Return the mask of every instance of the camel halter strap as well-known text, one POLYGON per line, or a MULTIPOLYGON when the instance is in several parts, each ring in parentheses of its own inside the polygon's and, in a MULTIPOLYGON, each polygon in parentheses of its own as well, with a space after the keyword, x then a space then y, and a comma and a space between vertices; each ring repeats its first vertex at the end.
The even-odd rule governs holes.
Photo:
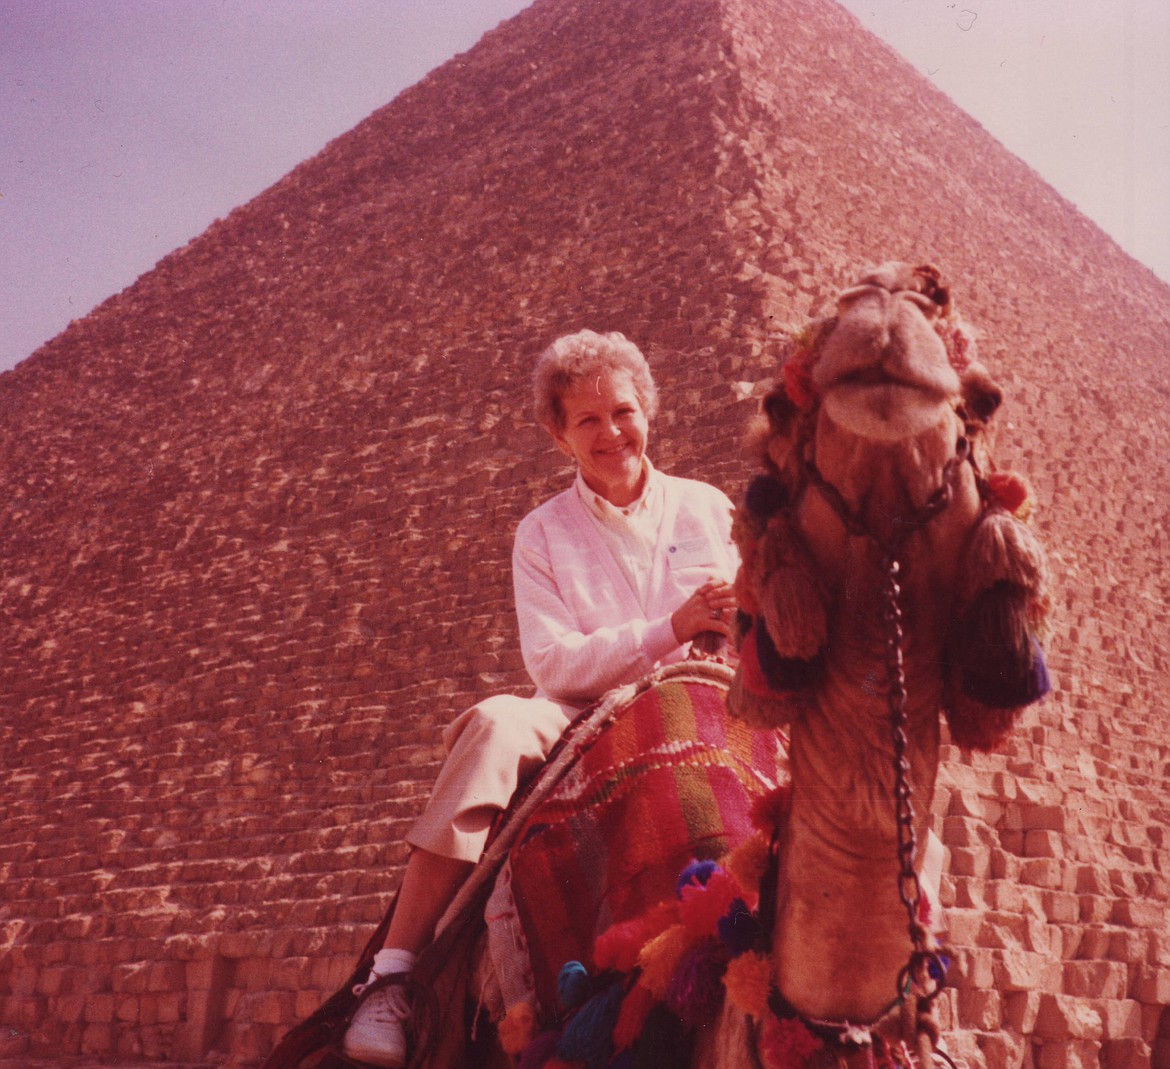
POLYGON ((811 482, 834 510, 850 534, 870 539, 883 554, 883 626, 888 685, 889 720, 894 753, 896 819, 899 869, 898 893, 907 915, 909 934, 913 949, 897 980, 898 1001, 905 999, 916 984, 919 988, 919 1012, 928 1010, 945 983, 946 963, 938 952, 929 947, 927 930, 919 919, 922 891, 915 865, 917 848, 906 728, 907 720, 900 577, 902 566, 899 557, 906 540, 946 509, 952 500, 960 466, 971 457, 968 438, 960 436, 954 454, 945 464, 941 484, 919 511, 899 522, 895 535, 888 542, 876 537, 850 508, 839 491, 822 477, 811 458, 805 460, 805 470, 811 482))

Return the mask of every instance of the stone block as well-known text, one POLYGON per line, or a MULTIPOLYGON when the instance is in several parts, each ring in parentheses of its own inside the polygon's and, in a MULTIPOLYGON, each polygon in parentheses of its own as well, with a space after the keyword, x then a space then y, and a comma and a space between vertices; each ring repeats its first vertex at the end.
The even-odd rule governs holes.
POLYGON ((135 996, 123 996, 115 996, 115 1016, 118 1021, 135 1023, 140 1019, 140 999, 135 996))
POLYGON ((994 967, 997 988, 1004 992, 1023 991, 1053 991, 1059 988, 1061 965, 1060 961, 1052 961, 1043 955, 1027 951, 1008 948, 1001 951, 994 967))
POLYGON ((1163 1006, 1170 1005, 1170 969, 1160 969, 1143 968, 1136 973, 1131 982, 1130 996, 1140 1002, 1163 1006))
POLYGON ((944 819, 942 838, 944 844, 951 848, 972 848, 977 849, 993 844, 993 832, 983 820, 973 817, 949 816, 944 819))
POLYGON ((963 986, 975 988, 991 988, 995 986, 994 968, 995 952, 990 948, 975 946, 965 946, 955 951, 955 963, 953 967, 953 974, 960 978, 963 986))
POLYGON ((984 912, 978 909, 956 909, 948 910, 944 915, 947 931, 947 942, 954 947, 971 947, 978 946, 980 942, 980 934, 984 926, 984 912))
POLYGON ((989 1069, 1021 1069, 1026 1065, 1030 1051, 1024 1037, 998 1030, 977 1036, 978 1045, 989 1069))
POLYGON ((1024 859, 1020 871, 1020 879, 1026 884, 1038 887, 1055 890, 1062 890, 1064 883, 1064 866, 1058 859, 1046 857, 1024 859))
POLYGON ((1101 868, 1095 865, 1081 865, 1075 869, 1075 892, 1079 894, 1088 894, 1102 896, 1111 894, 1111 884, 1107 873, 1101 868))
POLYGON ((1100 999, 1119 999, 1125 997, 1128 985, 1128 970, 1124 963, 1098 960, 1066 962, 1063 967, 1063 994, 1078 997, 1100 999))
POLYGON ((963 989, 958 992, 958 1006, 960 1027, 987 1032, 1000 1030, 1002 1023, 1002 999, 998 991, 991 990, 963 989))
POLYGON ((972 847, 955 847, 950 850, 949 869, 954 876, 986 877, 991 868, 991 849, 983 845, 972 847))
POLYGON ((293 1011, 295 1020, 303 1020, 316 1011, 328 996, 328 994, 313 990, 302 990, 294 992, 294 1007, 293 1011))
POLYGON ((983 884, 985 891, 987 905, 991 908, 1005 912, 1016 913, 1022 912, 1025 907, 1026 895, 1030 889, 1023 887, 1015 880, 1001 879, 994 879, 983 884))
POLYGON ((257 1024, 278 1025, 291 1023, 294 1019, 294 999, 291 993, 283 992, 263 992, 251 997, 249 1001, 249 1019, 257 1024))
MULTIPOLYGON (((1100 1054, 1100 1069, 1151 1069, 1151 1048, 1144 1040, 1134 1037, 1107 1040, 1102 1046, 1100 1054)), ((1153 1069, 1161 1069, 1155 1064, 1153 1069)))
POLYGON ((1024 856, 1031 858, 1041 858, 1062 859, 1065 855, 1065 844, 1063 835, 1059 832, 1047 830, 1027 830, 1024 836, 1024 856))
POLYGON ((1113 915, 1113 900, 1108 897, 1093 895, 1079 895, 1081 921, 1086 924, 1102 924, 1110 921, 1113 915))
POLYGON ((1143 1035, 1142 1007, 1140 1003, 1126 998, 1101 1002, 1096 1004, 1102 1015, 1103 1021, 1103 1034, 1106 1039, 1117 1039, 1129 1037, 1139 1037, 1143 1035))
POLYGON ((87 1024, 81 1037, 79 1053, 86 1055, 102 1055, 110 1053, 114 1048, 113 1029, 109 1023, 94 1022, 87 1024))
POLYGON ((993 879, 1009 881, 1019 881, 1020 873, 1022 863, 1019 857, 1003 849, 992 849, 991 856, 990 874, 993 879))
POLYGON ((1113 905, 1111 920, 1121 926, 1149 930, 1157 930, 1165 924, 1167 907, 1165 902, 1154 902, 1140 899, 1118 898, 1113 905))
POLYGON ((979 1041, 980 1037, 969 1031, 961 1031, 947 1033, 944 1038, 948 1055, 959 1065, 963 1066, 967 1069, 999 1069, 990 1065, 981 1048, 979 1041))
POLYGON ((1034 1031, 1042 994, 1036 991, 1017 991, 1006 995, 1004 1001, 1004 1014, 1003 1018, 1005 1026, 1021 1034, 1027 1035, 1034 1031))
POLYGON ((1057 994, 1043 994, 1040 999, 1035 1026, 1036 1034, 1045 1038, 1058 1041, 1071 1040, 1098 1040, 1104 1035, 1104 1023, 1102 1014, 1090 1000, 1057 994))
MULTIPOLYGON (((107 1024, 115 1019, 115 995, 107 993, 91 995, 85 1004, 84 1019, 89 1024, 107 1024)), ((92 1053, 90 1050, 84 1053, 92 1053)))
POLYGON ((1090 1041, 1058 1041, 1044 1043, 1040 1048, 1036 1063, 1037 1069, 1099 1069, 1100 1044, 1090 1041))
POLYGON ((156 1013, 156 1018, 159 1023, 165 1025, 175 1024, 182 1020, 185 1001, 185 997, 177 992, 169 992, 158 995, 155 1000, 157 1008, 156 1013))

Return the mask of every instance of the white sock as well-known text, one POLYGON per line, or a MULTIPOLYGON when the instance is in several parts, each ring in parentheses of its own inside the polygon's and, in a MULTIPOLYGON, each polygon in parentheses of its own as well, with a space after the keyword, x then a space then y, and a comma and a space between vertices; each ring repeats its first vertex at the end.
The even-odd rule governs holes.
POLYGON ((397 948, 385 948, 376 952, 368 984, 372 982, 378 977, 396 973, 408 973, 412 971, 417 955, 409 951, 397 948))

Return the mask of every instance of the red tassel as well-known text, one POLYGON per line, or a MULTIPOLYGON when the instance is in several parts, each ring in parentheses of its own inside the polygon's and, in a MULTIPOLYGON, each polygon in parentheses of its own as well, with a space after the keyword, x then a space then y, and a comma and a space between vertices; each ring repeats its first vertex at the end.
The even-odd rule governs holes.
POLYGON ((750 812, 750 817, 752 825, 769 837, 780 827, 791 805, 791 784, 783 783, 770 792, 758 796, 753 800, 750 812))
POLYGON ((638 917, 611 926, 596 940, 593 957, 597 972, 602 972, 611 969, 624 973, 632 972, 644 945, 677 922, 677 902, 665 900, 638 917))

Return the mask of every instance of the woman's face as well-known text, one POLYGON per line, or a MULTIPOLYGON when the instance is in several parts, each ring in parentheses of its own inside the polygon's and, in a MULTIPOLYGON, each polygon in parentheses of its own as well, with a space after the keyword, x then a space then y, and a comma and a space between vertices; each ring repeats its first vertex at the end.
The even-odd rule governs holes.
POLYGON ((565 419, 564 428, 552 434, 561 450, 575 459, 587 485, 615 506, 623 507, 636 500, 642 488, 644 455, 648 432, 648 423, 629 374, 623 371, 606 370, 597 375, 582 378, 562 398, 565 419))

